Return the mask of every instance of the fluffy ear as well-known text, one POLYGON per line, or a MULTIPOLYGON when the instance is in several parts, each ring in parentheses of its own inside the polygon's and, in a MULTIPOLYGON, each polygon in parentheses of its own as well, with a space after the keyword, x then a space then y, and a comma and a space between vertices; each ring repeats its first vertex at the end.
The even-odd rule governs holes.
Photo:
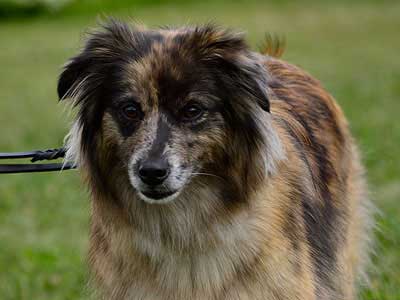
POLYGON ((79 90, 86 79, 90 76, 91 86, 94 81, 98 83, 107 75, 108 70, 124 57, 133 60, 144 53, 150 48, 152 40, 158 38, 157 36, 151 37, 144 31, 139 30, 138 28, 129 26, 125 23, 110 18, 106 23, 102 24, 101 30, 89 34, 86 44, 82 52, 73 58, 65 65, 64 69, 59 78, 58 85, 58 95, 60 100, 70 97, 74 97, 79 90))
POLYGON ((219 75, 226 78, 229 77, 229 80, 224 80, 225 84, 228 81, 233 88, 239 89, 255 100, 258 105, 265 111, 270 112, 270 104, 268 96, 268 83, 267 85, 268 73, 261 61, 261 57, 251 51, 243 38, 243 34, 234 33, 228 30, 222 30, 215 26, 211 25, 195 28, 191 35, 190 43, 192 47, 202 60, 209 64, 213 64, 218 70, 219 75))
POLYGON ((81 55, 74 58, 68 63, 64 67, 64 69, 59 78, 58 83, 57 89, 59 100, 62 100, 69 97, 73 96, 73 92, 79 82, 87 75, 89 66, 89 60, 85 59, 85 55, 82 53, 81 55))
POLYGON ((233 72, 237 74, 236 77, 237 83, 249 96, 253 98, 260 107, 266 112, 270 112, 270 104, 268 92, 268 75, 267 71, 262 63, 259 58, 249 52, 245 55, 236 58, 232 63, 237 69, 233 72))

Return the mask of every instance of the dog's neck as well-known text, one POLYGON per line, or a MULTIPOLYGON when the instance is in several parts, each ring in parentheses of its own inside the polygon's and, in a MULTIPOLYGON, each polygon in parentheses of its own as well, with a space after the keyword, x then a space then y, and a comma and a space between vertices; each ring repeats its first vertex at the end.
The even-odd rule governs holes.
POLYGON ((100 193, 93 193, 93 221, 102 223, 108 232, 118 235, 123 233, 129 235, 125 238, 132 241, 131 247, 145 255, 152 255, 170 252, 178 254, 204 252, 209 251, 222 245, 228 246, 234 246, 240 239, 248 239, 240 234, 247 235, 247 226, 251 208, 247 198, 238 203, 229 203, 235 199, 227 199, 222 197, 229 197, 216 185, 203 182, 188 187, 175 199, 171 202, 166 204, 147 204, 135 194, 130 187, 120 188, 117 194, 119 199, 112 199, 110 194, 108 198, 100 193))
POLYGON ((247 265, 254 263, 262 252, 267 238, 261 234, 260 225, 267 228, 259 218, 260 204, 266 201, 259 201, 263 192, 253 194, 251 201, 229 209, 221 198, 223 194, 214 186, 205 184, 184 190, 179 197, 170 203, 161 205, 145 203, 128 191, 124 191, 124 209, 116 204, 110 199, 105 199, 103 193, 93 195, 92 236, 90 248, 92 269, 97 273, 105 272, 110 275, 100 278, 104 286, 113 288, 125 282, 138 294, 142 289, 145 296, 156 286, 171 295, 171 299, 188 299, 197 293, 200 299, 212 299, 210 292, 221 291, 247 265), (101 227, 102 236, 98 236, 96 227, 101 227), (176 289, 177 282, 183 285, 183 289, 176 289), (151 281, 154 286, 145 287, 151 281))

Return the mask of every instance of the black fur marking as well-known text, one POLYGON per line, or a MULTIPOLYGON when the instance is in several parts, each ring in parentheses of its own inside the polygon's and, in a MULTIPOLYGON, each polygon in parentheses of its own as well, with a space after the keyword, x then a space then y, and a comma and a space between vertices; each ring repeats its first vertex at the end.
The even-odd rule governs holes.
MULTIPOLYGON (((231 93, 236 92, 236 93, 240 92, 240 96, 236 94, 234 98, 242 97, 245 99, 251 99, 261 107, 265 111, 270 112, 270 102, 267 93, 267 85, 263 83, 266 75, 259 65, 255 62, 250 66, 246 66, 246 71, 241 65, 234 61, 228 61, 221 58, 218 60, 213 62, 209 62, 215 70, 215 76, 219 78, 220 84, 224 85, 224 90, 231 93)), ((220 89, 222 87, 218 85, 220 89)))
MULTIPOLYGON (((336 226, 341 226, 344 212, 334 205, 332 201, 332 195, 327 184, 337 176, 333 166, 329 160, 326 147, 319 142, 310 126, 308 121, 293 108, 290 112, 304 128, 312 144, 307 144, 296 135, 287 122, 285 126, 293 141, 298 153, 302 153, 301 157, 307 166, 317 194, 321 199, 312 199, 304 190, 298 195, 301 197, 303 214, 307 235, 307 239, 311 247, 312 255, 317 276, 326 287, 336 290, 333 284, 333 280, 329 274, 333 274, 336 267, 336 252, 340 244, 344 238, 341 233, 341 230, 336 226), (317 168, 317 173, 313 172, 309 158, 310 156, 317 168), (306 155, 307 151, 310 154, 306 155)), ((293 103, 294 100, 290 98, 282 99, 288 103, 293 103)), ((302 187, 298 186, 294 189, 302 190, 302 187)))
POLYGON ((228 200, 228 205, 232 205, 232 201, 238 203, 243 203, 244 199, 248 199, 249 194, 257 186, 258 182, 265 174, 263 173, 264 169, 260 168, 261 173, 257 172, 258 170, 253 167, 258 165, 254 162, 259 158, 261 146, 264 142, 259 126, 255 121, 250 111, 238 113, 228 102, 223 113, 228 126, 230 127, 230 131, 234 134, 231 141, 232 144, 228 146, 224 165, 229 168, 229 166, 236 166, 240 162, 242 163, 241 167, 243 176, 240 178, 236 178, 237 181, 232 182, 227 192, 227 197, 223 198, 228 200), (258 174, 258 177, 253 176, 258 174))
POLYGON ((285 234, 290 242, 294 251, 295 252, 299 251, 300 247, 300 243, 301 237, 299 233, 299 223, 296 217, 297 214, 295 213, 296 207, 293 207, 287 211, 283 234, 285 234))
POLYGON ((171 129, 169 125, 166 121, 164 121, 162 116, 160 116, 157 127, 157 132, 152 146, 149 152, 147 160, 156 160, 163 156, 163 152, 170 137, 170 131, 171 129))
POLYGON ((316 274, 322 284, 327 287, 336 292, 339 292, 342 288, 334 286, 334 281, 330 274, 334 274, 337 267, 336 254, 339 242, 342 238, 340 232, 343 230, 337 226, 341 226, 340 217, 341 212, 336 208, 334 206, 331 201, 326 201, 323 205, 313 203, 313 199, 308 199, 302 192, 303 219, 304 217, 307 233, 307 238, 312 250, 311 257, 313 257, 316 274))
POLYGON ((322 120, 326 121, 329 125, 330 128, 332 128, 334 133, 338 140, 338 144, 340 144, 340 145, 344 144, 344 136, 340 129, 339 129, 337 121, 334 116, 332 112, 328 107, 325 102, 321 101, 318 97, 318 95, 312 95, 308 94, 310 101, 312 101, 313 109, 309 111, 310 118, 316 123, 320 122, 322 120))
MULTIPOLYGON (((139 104, 133 99, 128 98, 123 100, 118 103, 112 103, 111 107, 107 107, 107 109, 110 113, 118 125, 119 130, 121 134, 124 138, 127 138, 133 134, 136 130, 140 123, 144 119, 144 114, 139 104), (123 108, 127 105, 135 102, 138 112, 138 118, 134 119, 127 118, 123 113, 123 108)), ((111 99, 117 99, 120 95, 117 93, 111 93, 111 99)))
MULTIPOLYGON (((303 184, 292 181, 293 191, 293 197, 301 200, 301 206, 304 223, 306 230, 307 241, 311 247, 311 257, 314 261, 315 272, 321 283, 326 287, 337 292, 341 289, 333 287, 334 281, 330 274, 335 273, 336 266, 336 252, 340 242, 344 238, 340 236, 341 229, 337 227, 341 224, 342 211, 333 205, 329 191, 324 193, 327 198, 322 198, 322 202, 317 199, 313 199, 311 195, 304 189, 303 184)), ((293 140, 295 146, 300 154, 306 151, 303 143, 287 125, 286 127, 293 140)), ((318 189, 317 194, 320 193, 318 184, 313 174, 307 156, 303 154, 302 159, 308 168, 315 187, 318 189)), ((294 241, 294 232, 291 230, 287 230, 288 237, 294 241)), ((317 297, 320 288, 317 286, 317 297)))
POLYGON ((181 71, 184 78, 179 80, 175 79, 170 75, 168 70, 162 70, 162 73, 158 75, 157 81, 159 86, 158 85, 158 90, 160 105, 165 107, 165 109, 170 111, 181 107, 184 102, 183 101, 186 97, 188 92, 193 88, 193 86, 198 78, 191 72, 189 72, 189 66, 184 65, 180 67, 184 67, 185 68, 181 71))

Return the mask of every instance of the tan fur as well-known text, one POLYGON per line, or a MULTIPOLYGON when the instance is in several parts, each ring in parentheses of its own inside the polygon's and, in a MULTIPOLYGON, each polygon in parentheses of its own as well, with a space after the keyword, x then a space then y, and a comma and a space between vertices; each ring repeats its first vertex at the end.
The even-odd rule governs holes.
MULTIPOLYGON (((179 81, 185 76, 181 66, 190 60, 192 48, 174 48, 174 38, 186 30, 159 30, 165 37, 164 43, 156 42, 144 57, 125 66, 123 80, 140 103, 148 116, 134 136, 124 137, 120 134, 118 124, 107 111, 102 118, 100 134, 96 135, 94 153, 98 153, 96 173, 101 174, 105 187, 93 178, 94 169, 88 151, 77 155, 78 162, 92 193, 92 206, 89 260, 100 298, 110 300, 204 300, 353 300, 357 298, 357 283, 364 274, 370 240, 371 218, 362 165, 343 113, 331 96, 323 89, 319 82, 297 67, 272 57, 283 54, 281 46, 267 48, 268 56, 234 54, 224 48, 213 49, 199 45, 200 56, 226 56, 246 67, 253 63, 261 64, 266 71, 271 114, 254 107, 253 118, 263 131, 263 137, 269 141, 268 156, 261 153, 260 157, 247 157, 236 149, 230 149, 235 157, 234 164, 228 165, 218 159, 229 145, 244 146, 234 141, 234 133, 225 128, 214 127, 205 132, 195 133, 175 129, 171 134, 177 155, 181 155, 185 163, 202 163, 208 167, 208 173, 193 176, 176 199, 166 205, 155 205, 143 202, 134 191, 126 173, 127 162, 140 145, 148 144, 159 117, 159 77, 166 69, 174 80, 179 81), (228 179, 238 185, 236 193, 221 194, 228 179), (180 63, 172 61, 165 53, 178 50, 180 63), (189 150, 185 143, 186 139, 202 144, 189 150), (243 202, 221 197, 244 197, 243 202), (245 181, 249 186, 240 186, 245 181), (195 157, 194 162, 187 157, 195 157)), ((196 36, 189 43, 215 45, 227 40, 226 31, 211 30, 202 35, 196 36)), ((75 125, 70 138, 71 157, 77 151, 80 132, 75 125)), ((245 47, 233 37, 235 50, 241 54, 245 47)))
MULTIPOLYGON (((91 262, 95 272, 102 280, 109 299, 134 299, 316 299, 315 292, 314 272, 304 235, 300 242, 300 251, 292 253, 289 239, 284 236, 286 211, 291 209, 290 190, 286 180, 302 179, 304 166, 290 142, 285 136, 285 132, 274 123, 286 148, 287 159, 280 164, 279 174, 269 179, 251 200, 248 209, 221 218, 227 221, 206 224, 202 216, 196 215, 198 202, 207 198, 209 203, 214 194, 206 188, 192 192, 187 191, 185 195, 185 207, 175 207, 149 208, 146 215, 154 222, 160 223, 153 233, 143 232, 128 224, 121 224, 121 214, 116 212, 114 217, 110 208, 97 205, 99 198, 94 203, 93 228, 101 227, 102 220, 108 216, 110 229, 103 233, 109 245, 108 252, 102 251, 101 240, 97 235, 92 236, 91 245, 91 262), (162 242, 163 226, 166 226, 166 234, 181 235, 175 239, 181 240, 182 245, 168 244, 168 240, 162 242), (198 235, 198 241, 189 241, 192 234, 198 235), (170 220, 177 224, 163 224, 163 218, 170 220), (110 254, 120 260, 110 261, 110 254), (191 243, 195 243, 200 249, 193 249, 191 243), (287 262, 294 261, 294 266, 287 262), (124 267, 124 272, 118 269, 124 267)), ((347 184, 349 188, 348 195, 343 201, 347 201, 350 205, 347 241, 342 250, 340 273, 333 275, 343 279, 341 284, 346 287, 343 299, 354 299, 355 291, 352 283, 358 272, 359 260, 364 258, 362 252, 365 224, 368 220, 368 211, 362 211, 365 200, 365 189, 356 152, 349 136, 344 137, 349 143, 345 156, 339 156, 333 147, 331 154, 339 164, 345 164, 343 172, 348 174, 347 184)), ((283 110, 272 102, 272 113, 275 119, 279 117, 286 118, 291 123, 296 134, 307 142, 307 134, 298 122, 290 118, 290 112, 283 110)), ((327 102, 332 109, 343 131, 348 135, 343 115, 327 95, 327 102)), ((326 132, 320 135, 332 141, 333 146, 336 142, 335 137, 328 136, 326 132)), ((303 235, 304 228, 299 228, 299 232, 303 235)), ((134 220, 142 216, 131 216, 134 220)), ((288 70, 281 70, 289 76, 288 70)), ((336 205, 343 205, 339 201, 336 205)))
POLYGON ((267 55, 276 58, 281 58, 284 53, 286 46, 286 40, 282 37, 281 37, 277 35, 267 34, 266 33, 264 41, 260 48, 260 52, 265 55, 267 55))

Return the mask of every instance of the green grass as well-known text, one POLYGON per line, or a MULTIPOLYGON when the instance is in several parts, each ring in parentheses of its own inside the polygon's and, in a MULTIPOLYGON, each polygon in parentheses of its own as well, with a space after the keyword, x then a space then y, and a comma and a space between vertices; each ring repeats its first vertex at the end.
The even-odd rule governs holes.
MULTIPOLYGON (((310 1, 295 5, 287 1, 280 5, 275 0, 273 4, 237 1, 230 5, 219 2, 184 3, 176 0, 175 4, 163 4, 144 6, 118 7, 114 14, 118 16, 130 16, 150 25, 197 23, 212 20, 247 32, 250 45, 256 47, 266 31, 285 35, 288 44, 284 59, 301 66, 319 78, 342 106, 350 122, 352 130, 361 147, 368 170, 372 198, 379 209, 376 255, 374 259, 375 267, 372 273, 371 289, 363 291, 362 298, 371 300, 400 299, 400 206, 398 202, 400 194, 400 123, 397 118, 400 111, 400 41, 399 37, 400 19, 400 3, 385 1, 325 2, 321 4, 310 1)), ((30 175, 0 175, 0 299, 87 299, 85 254, 87 246, 89 206, 87 194, 75 171, 60 173, 30 175)), ((27 20, 3 20, 0 24, 0 126, 2 133, 0 140, 0 151, 15 151, 58 146, 67 131, 69 120, 62 104, 58 104, 55 89, 58 74, 63 63, 80 48, 84 29, 95 26, 96 18, 90 14, 75 16, 70 11, 58 16, 45 16, 27 20)))

